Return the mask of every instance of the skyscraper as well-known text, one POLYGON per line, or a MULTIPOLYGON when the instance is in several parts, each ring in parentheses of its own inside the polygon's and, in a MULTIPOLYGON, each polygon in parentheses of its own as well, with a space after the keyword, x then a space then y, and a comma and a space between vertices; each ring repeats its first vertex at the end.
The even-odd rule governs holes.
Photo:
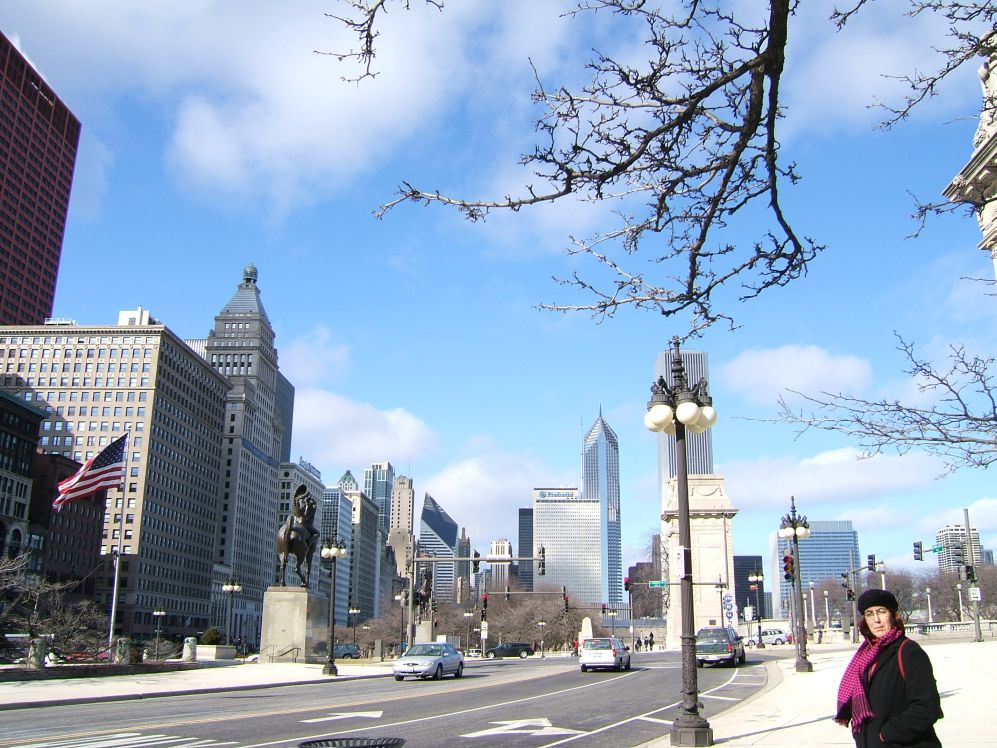
MULTIPOLYGON (((213 567, 219 518, 224 455, 222 449, 226 394, 231 384, 165 326, 145 315, 136 316, 136 324, 93 326, 61 324, 0 328, 0 360, 37 362, 35 369, 19 373, 12 369, 2 375, 2 385, 17 396, 49 413, 42 425, 39 448, 80 463, 94 456, 120 434, 130 433, 123 489, 109 489, 103 512, 103 558, 120 548, 123 556, 118 602, 118 629, 143 637, 151 636, 158 625, 152 611, 161 608, 171 612, 165 626, 169 634, 191 635, 209 626, 213 567)), ((96 577, 96 601, 110 606, 114 575, 108 563, 104 568, 78 570, 96 577)))
POLYGON ((598 500, 583 500, 578 488, 534 488, 533 496, 534 543, 545 547, 546 576, 542 580, 535 578, 535 586, 542 584, 565 588, 576 605, 595 605, 605 601, 606 577, 604 558, 605 526, 603 508, 598 500))
MULTIPOLYGON (((689 474, 714 474, 711 428, 703 432, 698 434, 686 430, 686 439, 687 465, 689 474)), ((676 476, 676 437, 659 431, 658 437, 659 461, 659 486, 666 486, 669 478, 676 476)), ((685 368, 687 383, 690 387, 694 386, 703 378, 708 379, 708 358, 706 352, 682 349, 680 355, 685 368)), ((669 386, 674 386, 672 370, 673 352, 669 350, 658 354, 655 367, 655 379, 663 375, 669 386)))
MULTIPOLYGON (((321 532, 323 541, 340 542, 348 549, 353 548, 352 502, 338 485, 328 487, 322 493, 321 532)), ((336 597, 334 605, 336 624, 346 626, 351 592, 351 567, 347 559, 340 559, 336 565, 336 597)), ((325 559, 323 566, 326 570, 331 561, 325 559)), ((327 571, 323 576, 329 576, 327 571)), ((332 585, 327 585, 326 589, 332 585)))
MULTIPOLYGON (((442 507, 427 493, 424 498, 424 503, 421 515, 419 543, 420 553, 437 558, 455 558, 458 538, 458 525, 442 507)), ((455 594, 456 562, 439 562, 432 564, 434 597, 441 602, 454 602, 455 594)))
MULTIPOLYGON (((533 507, 519 508, 518 517, 518 555, 522 557, 534 556, 537 552, 533 540, 533 507)), ((525 591, 534 591, 534 564, 529 562, 523 562, 519 565, 518 574, 519 586, 525 591)))
POLYGON ((364 471, 363 480, 363 493, 374 502, 378 509, 378 527, 387 538, 391 525, 392 495, 395 477, 394 470, 389 461, 374 463, 364 471))
MULTIPOLYGON (((503 592, 507 586, 511 586, 510 568, 511 562, 500 562, 490 561, 489 564, 491 571, 491 589, 497 592, 503 592)), ((489 557, 506 557, 511 558, 513 554, 511 541, 505 539, 490 541, 489 557)))
POLYGON ((398 577, 408 577, 412 553, 414 498, 413 480, 407 476, 401 475, 395 477, 391 495, 390 526, 386 542, 393 550, 396 563, 396 570, 398 577))
POLYGON ((80 132, 80 123, 48 85, 4 35, 0 33, 0 189, 0 325, 38 325, 51 316, 80 132))
POLYGON ((599 415, 585 438, 582 452, 581 501, 586 502, 595 502, 599 503, 600 523, 600 540, 598 549, 601 557, 602 600, 614 606, 622 605, 624 599, 622 581, 622 550, 620 512, 619 449, 617 435, 604 420, 600 409, 599 415))
MULTIPOLYGON (((456 582, 455 603, 462 604, 472 600, 471 589, 471 561, 456 561, 456 582)), ((455 550, 458 557, 463 558, 469 558, 471 554, 471 542, 466 532, 466 528, 462 527, 455 550)))
POLYGON ((938 570, 945 573, 952 573, 961 571, 961 567, 968 565, 978 566, 982 565, 983 555, 977 528, 971 528, 971 551, 967 548, 966 537, 966 529, 964 525, 950 524, 938 530, 935 536, 935 545, 942 545, 942 550, 937 553, 938 570))
MULTIPOLYGON (((832 578, 840 581, 842 574, 856 567, 865 560, 860 557, 858 536, 851 521, 809 521, 811 536, 799 541, 799 573, 803 589, 806 590, 811 582, 816 583, 822 580, 832 578)), ((772 561, 769 579, 778 580, 778 584, 769 584, 770 589, 778 592, 778 599, 773 599, 773 616, 788 615, 789 607, 790 582, 784 578, 782 558, 788 553, 788 540, 772 534, 770 538, 772 553, 772 561)))
POLYGON ((242 585, 242 592, 233 599, 233 618, 246 627, 252 641, 257 641, 262 619, 263 592, 273 581, 273 545, 266 540, 275 537, 277 526, 278 473, 286 425, 277 406, 278 360, 274 331, 261 300, 256 267, 251 264, 243 268, 241 284, 216 317, 206 341, 191 341, 192 345, 203 347, 205 357, 212 368, 233 383, 225 402, 224 465, 221 526, 215 558, 220 567, 216 573, 216 581, 220 586, 228 572, 234 573, 242 585))

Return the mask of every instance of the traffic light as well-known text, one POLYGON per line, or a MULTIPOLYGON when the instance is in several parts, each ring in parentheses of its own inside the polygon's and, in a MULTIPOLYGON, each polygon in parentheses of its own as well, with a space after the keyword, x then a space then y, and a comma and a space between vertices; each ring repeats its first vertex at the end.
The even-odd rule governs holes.
POLYGON ((510 600, 510 587, 506 585, 505 594, 505 600, 508 601, 510 600))
POLYGON ((480 565, 480 554, 478 551, 474 551, 473 554, 472 566, 472 570, 474 574, 478 574, 480 565))
POLYGON ((606 603, 602 603, 601 607, 601 611, 604 618, 605 617, 607 613, 607 605, 606 603))
POLYGON ((487 617, 486 610, 483 608, 480 613, 480 617, 481 621, 483 621, 487 620, 487 617))
POLYGON ((867 556, 867 570, 870 572, 874 572, 876 569, 876 554, 871 554, 867 556))
POLYGON ((437 602, 434 597, 431 601, 431 611, 436 613, 437 609, 437 602))
POLYGON ((846 597, 847 601, 854 601, 855 599, 855 595, 854 591, 850 588, 849 588, 847 589, 846 590, 846 597))
POLYGON ((545 576, 545 549, 543 545, 540 545, 537 552, 538 558, 538 576, 545 576))
POLYGON ((920 540, 913 543, 913 552, 915 561, 919 561, 923 560, 923 544, 920 540))
POLYGON ((841 575, 842 577, 841 587, 848 589, 848 583, 849 577, 848 573, 842 573, 841 575))
POLYGON ((628 592, 630 591, 630 581, 629 577, 625 577, 624 580, 624 590, 628 592))
POLYGON ((488 593, 483 593, 481 597, 482 603, 481 616, 481 620, 485 621, 487 617, 488 593))
POLYGON ((409 598, 408 589, 402 589, 400 595, 401 599, 400 601, 402 607, 407 607, 409 603, 409 598))
POLYGON ((794 560, 792 554, 785 554, 783 560, 784 578, 788 581, 792 581, 794 577, 794 560))

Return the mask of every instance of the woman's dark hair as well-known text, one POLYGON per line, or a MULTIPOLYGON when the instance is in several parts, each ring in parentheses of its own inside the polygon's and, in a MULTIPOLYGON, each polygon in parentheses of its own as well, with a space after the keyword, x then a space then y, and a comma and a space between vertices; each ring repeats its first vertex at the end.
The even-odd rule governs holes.
MULTIPOLYGON (((864 617, 860 615, 858 627, 860 632, 868 642, 876 641, 864 617)), ((901 614, 897 611, 891 611, 892 623, 893 627, 899 630, 902 635, 905 631, 905 626, 901 614)))

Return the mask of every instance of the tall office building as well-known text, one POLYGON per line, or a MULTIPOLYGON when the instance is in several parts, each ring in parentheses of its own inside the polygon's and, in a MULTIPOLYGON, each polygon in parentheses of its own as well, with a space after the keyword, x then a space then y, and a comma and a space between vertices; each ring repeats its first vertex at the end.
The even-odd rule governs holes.
POLYGON ((734 555, 733 560, 735 600, 735 606, 739 616, 743 618, 745 608, 750 606, 755 612, 755 618, 771 618, 771 611, 766 609, 766 600, 771 598, 766 594, 764 566, 762 556, 742 556, 734 555), (760 582, 751 582, 748 578, 760 573, 764 579, 760 582), (756 589, 752 590, 753 585, 756 589))
MULTIPOLYGON (((0 558, 13 557, 30 548, 29 535, 29 508, 32 491, 35 452, 38 442, 40 425, 47 417, 46 411, 15 395, 0 389, 0 558)), ((46 507, 46 515, 51 512, 51 500, 46 507)), ((37 561, 43 560, 39 552, 37 561)), ((39 563, 37 571, 42 571, 39 563)))
MULTIPOLYGON (((437 558, 455 558, 458 535, 458 525, 428 492, 425 496, 421 515, 419 541, 420 554, 425 554, 437 558)), ((438 562, 433 564, 433 595, 440 602, 454 602, 455 598, 456 562, 438 562)))
MULTIPOLYGON (((256 266, 249 264, 243 270, 241 283, 217 316, 206 340, 189 341, 195 349, 201 350, 212 368, 233 383, 225 401, 224 459, 221 527, 216 546, 216 585, 221 586, 230 572, 239 579, 242 589, 232 600, 234 625, 243 630, 243 639, 258 642, 262 621, 263 592, 273 581, 273 545, 265 539, 275 538, 277 526, 278 475, 282 449, 286 439, 285 424, 277 405, 278 359, 274 331, 261 300, 256 266)), ((283 387, 283 398, 292 395, 283 387)))
MULTIPOLYGON (((712 430, 708 429, 702 433, 696 434, 686 431, 686 440, 687 466, 689 474, 714 474, 712 440, 712 430)), ((659 468, 659 486, 666 486, 669 479, 677 475, 676 462, 676 436, 658 432, 659 468)), ((709 381, 708 370, 708 358, 706 352, 682 349, 680 353, 685 369, 687 383, 690 387, 695 386, 703 377, 709 381)), ((670 387, 675 385, 672 369, 673 351, 669 350, 658 354, 655 366, 655 379, 663 375, 670 387)))
MULTIPOLYGON (((604 515, 600 501, 583 499, 578 488, 533 488, 533 501, 534 542, 545 547, 546 574, 542 583, 558 588, 565 587, 575 606, 595 606, 606 601, 604 594, 606 590, 606 566, 604 562, 604 515)), ((541 584, 538 577, 535 584, 541 584)))
MULTIPOLYGON (((103 518, 102 553, 106 559, 114 549, 122 552, 117 629, 142 637, 150 637, 157 628, 153 610, 165 609, 167 634, 191 635, 209 626, 214 549, 219 527, 226 394, 232 385, 164 325, 152 322, 146 313, 134 325, 90 326, 63 324, 0 328, 0 360, 3 364, 2 387, 49 413, 40 430, 39 448, 81 463, 94 456, 120 434, 130 433, 123 489, 109 489, 103 518)), ((110 606, 113 589, 113 571, 108 563, 95 573, 97 601, 110 606)))
MULTIPOLYGON (((535 556, 536 550, 533 539, 533 511, 532 507, 519 508, 518 515, 518 540, 519 556, 525 557, 530 556, 535 556)), ((518 568, 518 579, 520 587, 525 591, 534 591, 534 563, 523 562, 518 568)))
MULTIPOLYGON (((463 605, 472 599, 471 561, 456 561, 456 579, 455 602, 463 605)), ((466 528, 462 527, 455 549, 458 558, 469 558, 471 554, 471 542, 466 532, 466 528)))
POLYGON ((601 599, 613 607, 623 604, 621 525, 620 513, 619 446, 616 434, 604 420, 601 411, 585 438, 582 451, 581 500, 585 502, 598 502, 600 514, 600 541, 598 549, 600 555, 602 583, 601 599))
POLYGON ((51 316, 80 132, 80 123, 48 85, 4 35, 0 36, 0 193, 0 325, 38 325, 51 316))
POLYGON ((287 378, 278 370, 276 376, 275 399, 275 419, 279 419, 279 430, 281 442, 278 450, 280 463, 290 463, 291 447, 293 424, 293 415, 295 388, 287 378))
POLYGON ((339 482, 339 489, 351 501, 352 543, 349 549, 347 560, 350 571, 350 606, 360 611, 355 620, 363 621, 375 616, 378 604, 380 560, 382 542, 378 525, 378 512, 376 504, 363 493, 351 472, 348 469, 339 482))
POLYGON ((383 534, 387 537, 392 525, 391 521, 392 495, 395 478, 394 469, 390 463, 386 461, 379 463, 374 463, 364 471, 363 480, 363 493, 374 502, 378 509, 378 525, 383 534))
MULTIPOLYGON (((811 536, 799 542, 799 566, 798 573, 804 590, 808 589, 810 583, 817 583, 826 579, 841 580, 841 574, 860 565, 865 560, 860 557, 858 535, 850 521, 809 521, 811 536)), ((778 579, 778 585, 771 584, 770 589, 779 594, 773 602, 775 616, 788 616, 789 604, 790 582, 785 579, 781 561, 789 550, 789 541, 772 534, 770 540, 772 551, 771 566, 768 579, 778 579)))
POLYGON ((390 526, 386 542, 393 549, 396 566, 396 574, 400 577, 408 578, 413 548, 413 523, 414 497, 413 480, 407 476, 401 475, 395 477, 391 493, 390 526))
POLYGON ((954 573, 959 572, 961 567, 968 565, 978 566, 982 565, 983 555, 977 528, 971 528, 971 561, 966 541, 967 536, 965 525, 949 524, 938 530, 935 536, 935 545, 942 545, 942 550, 936 554, 939 571, 946 573, 954 573))
MULTIPOLYGON (((353 504, 351 500, 338 485, 327 488, 322 492, 321 530, 323 539, 335 543, 342 543, 345 548, 353 549, 353 526, 352 522, 353 504)), ((336 624, 346 627, 348 620, 348 613, 351 591, 351 567, 347 559, 339 559, 336 563, 336 587, 334 608, 336 624)), ((329 576, 328 570, 332 560, 322 560, 322 576, 329 576)), ((327 599, 331 590, 331 583, 325 586, 327 599)))
MULTIPOLYGON (((510 566, 511 562, 502 562, 490 561, 489 565, 491 572, 491 590, 503 593, 507 586, 511 586, 510 566)), ((491 540, 488 556, 492 558, 506 557, 511 559, 513 555, 512 543, 508 539, 491 540)))

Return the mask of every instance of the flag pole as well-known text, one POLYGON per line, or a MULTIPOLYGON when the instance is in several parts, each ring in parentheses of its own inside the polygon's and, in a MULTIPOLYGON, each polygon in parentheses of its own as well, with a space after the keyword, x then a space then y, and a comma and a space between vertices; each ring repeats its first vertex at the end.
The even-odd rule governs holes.
POLYGON ((121 494, 121 510, 119 516, 119 533, 117 547, 111 551, 114 558, 114 572, 112 598, 109 623, 108 646, 108 662, 113 661, 113 654, 111 650, 114 644, 114 637, 118 598, 122 549, 124 534, 124 520, 126 504, 125 499, 125 483, 127 471, 128 455, 127 431, 124 452, 124 463, 122 467, 119 490, 121 494))

